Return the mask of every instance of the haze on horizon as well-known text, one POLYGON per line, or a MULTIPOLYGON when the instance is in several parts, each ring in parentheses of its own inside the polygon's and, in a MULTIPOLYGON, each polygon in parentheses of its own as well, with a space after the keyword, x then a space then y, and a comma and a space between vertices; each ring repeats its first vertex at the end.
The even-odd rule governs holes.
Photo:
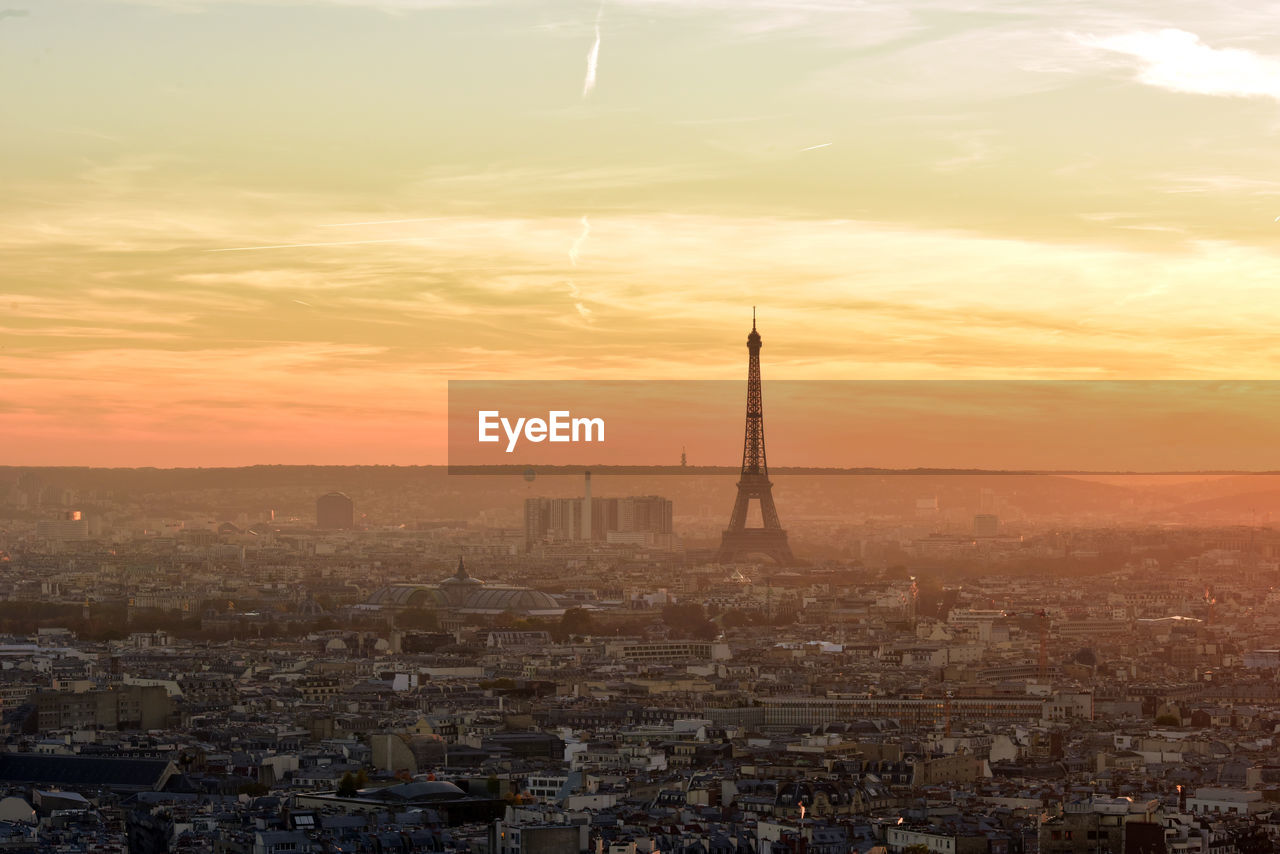
MULTIPOLYGON (((437 0, 46 0, 0 17, 0 73, 14 84, 0 122, 0 252, 0 464, 139 466, 444 462, 446 380, 675 378, 742 380, 750 305, 760 305, 765 382, 782 379, 1278 379, 1274 326, 1279 184, 1280 17, 1259 4, 1036 3, 737 0, 610 0, 604 3, 437 0)), ((724 425, 731 451, 740 425, 724 425)))

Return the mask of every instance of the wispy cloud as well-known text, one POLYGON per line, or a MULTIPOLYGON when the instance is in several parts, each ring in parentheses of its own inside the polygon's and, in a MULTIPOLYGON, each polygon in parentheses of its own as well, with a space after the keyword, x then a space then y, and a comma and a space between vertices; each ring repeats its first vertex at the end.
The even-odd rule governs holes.
POLYGON ((419 242, 424 238, 408 237, 345 241, 330 241, 306 243, 294 243, 205 249, 206 252, 237 252, 304 248, 396 243, 408 243, 419 242))
POLYGON ((1144 84, 1176 92, 1215 96, 1280 98, 1280 60, 1238 48, 1216 48, 1206 44, 1194 33, 1178 29, 1164 29, 1156 31, 1133 32, 1105 37, 1082 37, 1084 44, 1131 58, 1139 65, 1138 80, 1144 84))
POLYGON ((769 114, 767 115, 752 115, 692 118, 675 120, 673 124, 679 126, 713 126, 747 124, 757 123, 777 119, 779 114, 769 114))
POLYGON ((1185 194, 1218 193, 1236 196, 1273 196, 1280 195, 1280 180, 1269 179, 1235 174, 1212 174, 1208 175, 1178 175, 1158 176, 1164 183, 1163 189, 1168 193, 1185 194))
POLYGON ((418 222, 431 221, 438 218, 432 217, 415 217, 402 219, 376 220, 323 224, 319 227, 326 227, 330 228, 396 224, 400 224, 412 222, 418 222))
MULTIPOLYGON (((571 264, 576 268, 583 247, 590 234, 590 225, 588 217, 584 215, 580 221, 582 230, 571 246, 568 255, 571 264)), ((593 319, 593 313, 582 301, 582 295, 580 290, 571 279, 567 284, 571 296, 574 301, 574 307, 581 318, 589 322, 593 319)))
POLYGON ((455 8, 461 6, 479 6, 496 5, 498 0, 121 0, 136 5, 160 7, 182 12, 200 11, 220 6, 235 5, 270 5, 282 7, 307 7, 326 6, 363 8, 394 13, 455 8))
POLYGON ((607 166, 573 166, 553 167, 517 166, 496 167, 478 171, 470 169, 435 169, 407 186, 405 191, 411 194, 420 192, 434 196, 446 191, 458 195, 482 195, 486 198, 518 198, 526 196, 541 196, 558 191, 575 195, 586 192, 611 191, 650 187, 656 184, 705 179, 718 176, 717 172, 705 164, 679 161, 654 165, 623 163, 607 166))
POLYGON ((914 31, 919 27, 916 11, 904 4, 877 0, 616 0, 621 4, 637 7, 647 14, 662 13, 685 16, 703 14, 715 20, 719 26, 730 28, 740 35, 751 37, 766 37, 779 34, 806 34, 839 41, 849 47, 886 43, 914 31))
POLYGON ((1003 153, 1003 149, 991 142, 996 135, 994 131, 982 130, 950 134, 950 138, 961 153, 936 161, 934 167, 937 171, 946 172, 982 165, 990 162, 1003 153))

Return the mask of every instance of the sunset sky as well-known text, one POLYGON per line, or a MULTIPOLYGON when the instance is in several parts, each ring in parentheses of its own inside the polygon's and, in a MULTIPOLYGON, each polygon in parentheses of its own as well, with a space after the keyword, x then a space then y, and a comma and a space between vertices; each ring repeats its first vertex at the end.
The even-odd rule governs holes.
MULTIPOLYGON (((459 0, 0 0, 0 179, 0 465, 208 466, 265 463, 444 463, 448 379, 743 379, 751 306, 759 305, 766 383, 786 379, 1280 379, 1280 3, 1068 0, 612 0, 580 3, 459 0)), ((740 456, 741 423, 726 425, 725 464, 740 456)))

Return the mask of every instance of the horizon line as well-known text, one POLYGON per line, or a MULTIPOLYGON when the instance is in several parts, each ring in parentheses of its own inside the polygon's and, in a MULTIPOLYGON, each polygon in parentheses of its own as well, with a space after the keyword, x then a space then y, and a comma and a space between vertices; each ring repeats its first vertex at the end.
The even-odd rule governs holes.
MULTIPOLYGON (((256 469, 441 469, 450 475, 524 475, 531 470, 537 475, 566 476, 594 472, 618 474, 741 474, 741 466, 735 465, 624 464, 562 464, 546 465, 513 463, 453 465, 446 463, 401 464, 363 463, 253 463, 240 465, 208 466, 137 466, 0 464, 0 471, 20 470, 79 470, 113 472, 173 472, 234 471, 256 469)), ((898 468, 866 466, 779 466, 771 468, 770 473, 776 475, 830 474, 835 475, 954 475, 1031 476, 1197 476, 1212 477, 1280 475, 1280 470, 1215 469, 1131 470, 1107 469, 1010 469, 967 467, 923 466, 898 468)))

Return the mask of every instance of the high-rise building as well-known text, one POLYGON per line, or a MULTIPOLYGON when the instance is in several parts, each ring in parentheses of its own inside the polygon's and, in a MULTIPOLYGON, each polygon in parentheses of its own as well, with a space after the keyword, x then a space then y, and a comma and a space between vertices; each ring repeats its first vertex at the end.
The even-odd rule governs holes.
POLYGON ((593 503, 591 491, 591 474, 588 470, 584 475, 584 496, 582 502, 582 520, 580 526, 579 539, 588 540, 593 539, 593 503))
POLYGON ((526 543, 584 540, 603 542, 626 542, 651 545, 672 534, 673 505, 671 501, 660 496, 590 497, 588 506, 586 496, 579 498, 527 498, 525 504, 526 543), (618 537, 623 534, 638 536, 632 537, 618 537))
POLYGON ((999 533, 999 519, 996 514, 976 514, 973 519, 973 534, 977 537, 996 537, 999 533))
POLYGON ((89 528, 87 520, 83 519, 80 511, 63 511, 58 519, 45 519, 37 521, 36 530, 36 537, 43 540, 56 541, 81 540, 89 538, 89 528))
POLYGON ((332 492, 319 497, 316 502, 316 511, 317 527, 321 529, 354 529, 354 501, 344 494, 339 492, 332 492))

